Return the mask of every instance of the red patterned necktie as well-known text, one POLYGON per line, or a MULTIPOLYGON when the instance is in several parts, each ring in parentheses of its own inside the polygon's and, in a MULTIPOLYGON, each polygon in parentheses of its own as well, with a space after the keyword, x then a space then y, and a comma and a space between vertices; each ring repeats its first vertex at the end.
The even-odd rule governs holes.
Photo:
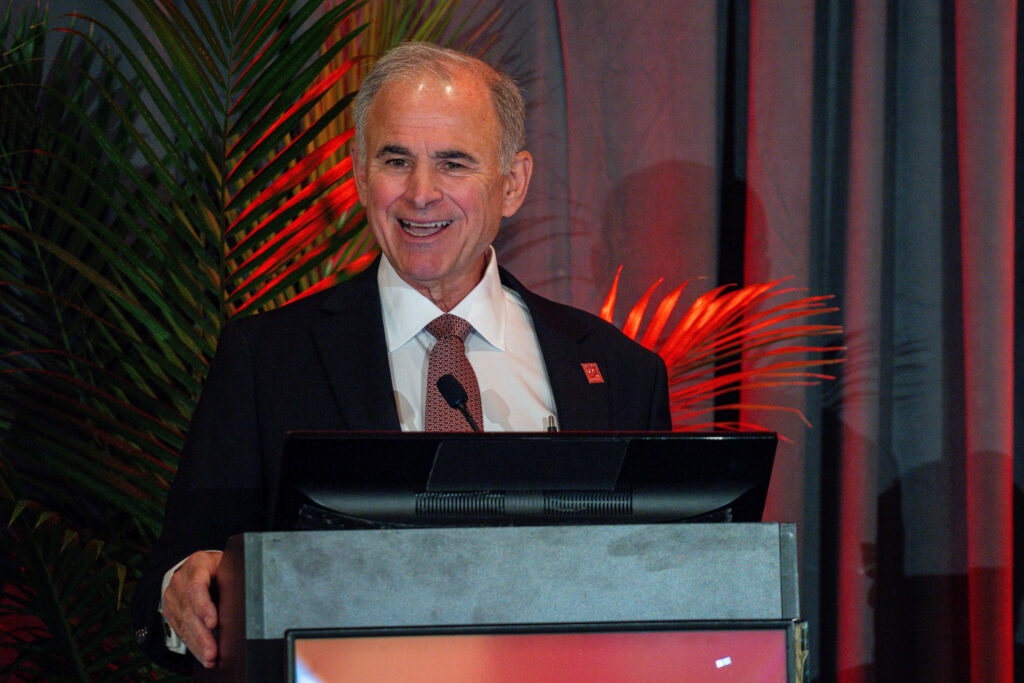
POLYGON ((483 430, 481 399, 477 378, 466 356, 464 341, 472 327, 465 319, 449 314, 443 314, 428 324, 426 328, 437 340, 429 354, 424 427, 425 431, 473 431, 464 415, 458 410, 450 406, 437 388, 437 379, 446 374, 451 374, 462 384, 468 396, 467 407, 477 425, 483 430))

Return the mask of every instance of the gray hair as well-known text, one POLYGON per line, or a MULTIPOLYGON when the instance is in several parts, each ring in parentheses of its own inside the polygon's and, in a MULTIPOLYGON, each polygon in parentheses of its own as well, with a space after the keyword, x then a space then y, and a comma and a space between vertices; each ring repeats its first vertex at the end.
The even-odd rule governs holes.
POLYGON ((423 74, 428 74, 443 82, 451 82, 458 70, 466 70, 481 78, 490 91, 501 133, 499 148, 502 171, 507 173, 516 154, 525 148, 525 105, 521 91, 513 79, 483 62, 464 53, 423 42, 405 42, 390 50, 377 61, 363 80, 353 104, 353 114, 355 126, 355 152, 364 158, 367 152, 365 134, 368 112, 375 98, 387 83, 394 79, 423 74))

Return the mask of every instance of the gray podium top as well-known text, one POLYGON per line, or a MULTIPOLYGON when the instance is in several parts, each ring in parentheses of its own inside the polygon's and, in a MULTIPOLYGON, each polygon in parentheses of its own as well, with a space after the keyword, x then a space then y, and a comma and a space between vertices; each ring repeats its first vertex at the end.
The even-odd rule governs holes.
POLYGON ((737 524, 622 525, 380 530, 246 534, 232 539, 225 557, 235 599, 244 604, 244 637, 248 640, 281 639, 287 629, 347 627, 689 620, 697 621, 798 619, 799 615, 794 524, 737 524))

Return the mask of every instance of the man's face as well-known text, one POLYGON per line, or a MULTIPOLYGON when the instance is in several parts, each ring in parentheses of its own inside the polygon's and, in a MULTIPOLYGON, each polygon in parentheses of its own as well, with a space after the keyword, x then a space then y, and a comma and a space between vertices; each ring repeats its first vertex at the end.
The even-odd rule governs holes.
POLYGON ((450 310, 480 281, 485 264, 485 253, 497 233, 502 216, 512 216, 523 201, 533 164, 527 152, 518 154, 507 174, 502 172, 499 151, 500 129, 488 89, 475 75, 460 72, 449 84, 428 75, 399 79, 387 84, 378 94, 368 113, 363 154, 353 154, 356 184, 372 230, 380 246, 402 279, 446 310, 450 310))

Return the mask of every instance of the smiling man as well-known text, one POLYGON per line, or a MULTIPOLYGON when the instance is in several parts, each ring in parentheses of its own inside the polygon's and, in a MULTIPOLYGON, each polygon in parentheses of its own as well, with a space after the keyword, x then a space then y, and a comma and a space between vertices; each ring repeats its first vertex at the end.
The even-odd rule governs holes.
POLYGON ((525 146, 524 104, 519 89, 509 77, 464 54, 419 42, 401 45, 380 59, 366 78, 354 105, 356 132, 353 162, 356 186, 383 256, 363 273, 342 284, 269 313, 234 321, 225 328, 193 419, 167 503, 163 532, 132 602, 137 641, 164 666, 187 672, 192 664, 185 647, 206 667, 216 663, 218 648, 212 631, 220 621, 211 594, 223 546, 230 535, 264 529, 285 433, 292 430, 421 430, 468 429, 468 420, 487 431, 540 431, 553 423, 563 430, 670 430, 666 371, 662 360, 593 315, 533 294, 499 266, 492 244, 503 217, 512 216, 524 202, 534 163, 525 146), (436 381, 435 357, 470 374, 466 420, 440 398, 436 381))

